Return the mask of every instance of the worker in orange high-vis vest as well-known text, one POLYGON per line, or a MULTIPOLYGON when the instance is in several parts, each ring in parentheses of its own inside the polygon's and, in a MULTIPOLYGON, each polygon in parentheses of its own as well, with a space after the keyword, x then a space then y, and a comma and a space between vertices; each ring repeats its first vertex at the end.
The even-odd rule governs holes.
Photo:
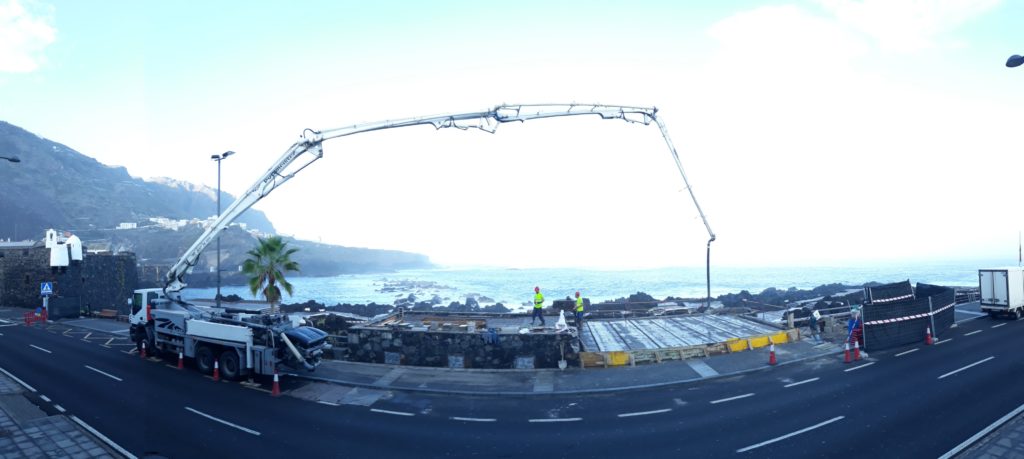
POLYGON ((584 308, 584 303, 579 291, 576 291, 575 294, 576 301, 575 314, 577 330, 582 327, 582 323, 584 308))
POLYGON ((531 318, 531 326, 537 318, 540 318, 541 326, 545 326, 545 320, 542 313, 544 298, 540 291, 539 286, 534 288, 535 289, 533 314, 531 318))

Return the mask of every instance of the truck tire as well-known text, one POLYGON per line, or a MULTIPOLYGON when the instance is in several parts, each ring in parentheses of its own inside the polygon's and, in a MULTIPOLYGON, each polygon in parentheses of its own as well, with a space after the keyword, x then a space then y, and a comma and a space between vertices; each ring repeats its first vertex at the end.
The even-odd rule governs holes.
POLYGON ((195 357, 196 367, 204 374, 211 374, 213 370, 215 355, 212 349, 208 346, 204 345, 200 345, 196 350, 195 357))
POLYGON ((222 377, 228 380, 236 380, 240 379, 241 373, 240 360, 237 353, 234 349, 229 348, 222 352, 219 358, 219 371, 222 377))
POLYGON ((1021 309, 1019 308, 1014 311, 1014 318, 1016 319, 1020 319, 1022 314, 1021 309))

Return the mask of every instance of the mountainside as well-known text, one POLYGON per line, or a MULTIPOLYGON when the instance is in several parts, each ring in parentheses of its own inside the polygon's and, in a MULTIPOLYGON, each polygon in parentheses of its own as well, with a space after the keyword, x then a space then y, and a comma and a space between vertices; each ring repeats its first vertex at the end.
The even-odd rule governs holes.
MULTIPOLYGON (((216 190, 170 179, 155 179, 148 181, 130 176, 124 167, 107 166, 64 145, 42 138, 11 124, 0 121, 0 156, 18 156, 21 162, 16 164, 0 160, 0 238, 41 238, 46 228, 68 229, 73 231, 112 228, 123 222, 146 222, 152 217, 175 219, 206 218, 216 214, 216 190)), ((261 211, 250 209, 236 221, 271 234, 275 228, 261 211)), ((222 202, 230 203, 234 198, 224 192, 222 202)))
MULTIPOLYGON (((20 164, 0 160, 0 238, 41 240, 47 228, 73 231, 90 248, 135 252, 140 266, 140 281, 156 281, 203 233, 202 223, 188 223, 193 219, 204 220, 216 214, 216 189, 169 178, 139 179, 130 176, 124 167, 107 166, 64 145, 42 138, 11 124, 0 121, 0 156, 20 158, 20 164), (137 229, 115 229, 121 223, 137 223, 137 229), (166 219, 157 224, 148 220, 157 217, 166 219)), ((288 238, 289 245, 301 249, 292 257, 301 264, 303 276, 330 276, 347 273, 386 272, 400 269, 427 268, 433 266, 425 255, 395 251, 335 246, 288 238)), ((246 224, 246 229, 231 225, 221 236, 221 266, 226 283, 241 283, 245 280, 236 272, 247 252, 256 246, 258 238, 245 229, 273 235, 274 228, 263 212, 250 209, 234 222, 246 224)), ((209 285, 215 276, 216 244, 210 244, 200 257, 188 282, 195 286, 209 285)), ((231 203, 235 198, 224 192, 221 204, 231 203)))

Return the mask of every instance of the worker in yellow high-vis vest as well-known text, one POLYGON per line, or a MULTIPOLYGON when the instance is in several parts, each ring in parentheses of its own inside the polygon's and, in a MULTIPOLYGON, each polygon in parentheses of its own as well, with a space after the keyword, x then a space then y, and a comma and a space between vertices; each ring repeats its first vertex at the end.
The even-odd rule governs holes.
POLYGON ((578 329, 582 327, 582 323, 584 308, 584 303, 579 291, 575 291, 576 304, 575 311, 576 325, 578 329))
POLYGON ((535 289, 533 314, 531 318, 531 325, 533 325, 536 318, 540 317, 541 326, 545 326, 545 320, 542 313, 544 298, 540 291, 539 286, 534 288, 535 289))

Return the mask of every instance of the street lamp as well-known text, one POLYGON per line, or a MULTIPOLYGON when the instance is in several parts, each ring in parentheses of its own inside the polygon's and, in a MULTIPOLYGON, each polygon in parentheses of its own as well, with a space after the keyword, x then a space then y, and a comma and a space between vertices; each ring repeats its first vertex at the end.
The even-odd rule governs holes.
POLYGON ((1006 62, 1006 66, 1011 68, 1021 66, 1024 62, 1024 56, 1018 55, 1011 55, 1006 62))
MULTIPOLYGON (((219 155, 211 155, 211 159, 217 162, 217 217, 219 218, 221 214, 221 162, 229 156, 236 153, 232 151, 227 151, 219 155)), ((221 306, 221 288, 220 249, 220 237, 219 233, 217 237, 216 258, 216 292, 215 303, 218 308, 221 306)))
POLYGON ((8 161, 14 163, 18 163, 22 161, 17 157, 15 156, 10 157, 0 156, 0 159, 4 159, 8 161))

